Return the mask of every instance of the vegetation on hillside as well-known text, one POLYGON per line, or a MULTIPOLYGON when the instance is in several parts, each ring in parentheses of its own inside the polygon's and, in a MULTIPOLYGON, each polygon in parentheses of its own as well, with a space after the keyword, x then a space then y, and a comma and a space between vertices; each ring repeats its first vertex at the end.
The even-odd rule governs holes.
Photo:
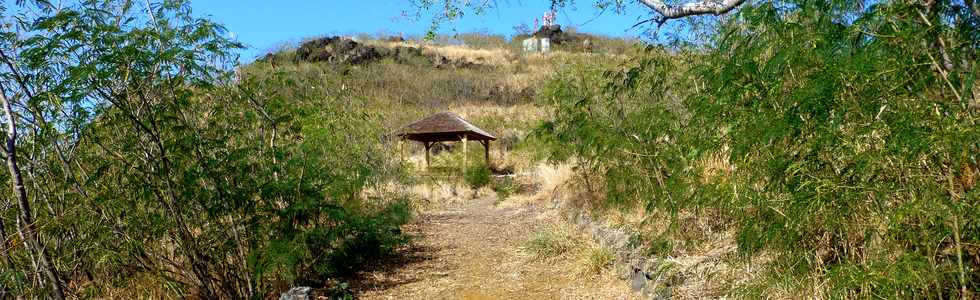
POLYGON ((548 82, 541 97, 553 105, 555 117, 538 130, 554 144, 553 158, 579 160, 579 173, 597 197, 585 204, 592 209, 642 208, 650 221, 641 225, 645 245, 654 254, 679 256, 711 240, 711 232, 732 232, 744 263, 764 264, 769 274, 720 292, 744 296, 803 295, 837 298, 972 298, 980 291, 980 209, 977 182, 980 137, 976 54, 980 46, 980 18, 966 7, 945 0, 920 3, 888 1, 864 5, 846 1, 791 1, 750 3, 719 24, 705 51, 665 51, 655 46, 622 67, 605 68, 584 64, 571 66, 548 82))

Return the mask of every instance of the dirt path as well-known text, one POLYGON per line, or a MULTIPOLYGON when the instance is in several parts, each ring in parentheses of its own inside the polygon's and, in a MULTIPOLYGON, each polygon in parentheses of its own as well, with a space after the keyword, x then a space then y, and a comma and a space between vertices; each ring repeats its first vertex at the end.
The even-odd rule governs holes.
POLYGON ((442 211, 421 214, 407 229, 416 239, 411 247, 404 249, 402 258, 361 274, 355 287, 361 299, 634 299, 633 295, 626 283, 617 279, 608 271, 598 275, 580 275, 574 256, 535 261, 523 254, 520 248, 531 236, 549 224, 557 221, 557 214, 552 211, 531 206, 500 208, 494 206, 494 198, 486 197, 481 199, 469 200, 442 211))

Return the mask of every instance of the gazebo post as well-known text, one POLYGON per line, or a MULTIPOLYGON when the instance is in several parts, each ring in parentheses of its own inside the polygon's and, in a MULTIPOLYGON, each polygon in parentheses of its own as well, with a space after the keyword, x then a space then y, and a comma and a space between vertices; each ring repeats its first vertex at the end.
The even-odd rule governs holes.
POLYGON ((490 165, 490 140, 481 140, 481 144, 483 144, 485 151, 485 161, 487 166, 489 167, 490 165))
POLYGON ((424 141, 423 142, 425 150, 425 155, 426 167, 429 168, 430 166, 430 149, 432 144, 430 142, 424 141))
POLYGON ((468 140, 467 135, 464 134, 461 139, 463 148, 463 170, 465 174, 465 172, 468 164, 467 149, 467 142, 468 140))

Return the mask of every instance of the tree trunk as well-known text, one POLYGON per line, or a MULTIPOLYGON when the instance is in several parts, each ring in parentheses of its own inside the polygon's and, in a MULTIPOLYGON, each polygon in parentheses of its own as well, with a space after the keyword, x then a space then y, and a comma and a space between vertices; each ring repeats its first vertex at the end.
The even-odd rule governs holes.
POLYGON ((16 141, 17 137, 16 124, 10 103, 6 96, 6 91, 0 84, 0 97, 6 118, 7 132, 7 138, 4 149, 7 164, 11 177, 11 181, 13 193, 18 203, 21 212, 20 216, 23 226, 19 227, 24 238, 24 242, 27 250, 34 252, 39 258, 40 267, 45 274, 52 287, 55 299, 64 299, 64 293, 59 275, 55 269, 46 250, 41 243, 37 236, 29 203, 21 172, 16 159, 16 141))

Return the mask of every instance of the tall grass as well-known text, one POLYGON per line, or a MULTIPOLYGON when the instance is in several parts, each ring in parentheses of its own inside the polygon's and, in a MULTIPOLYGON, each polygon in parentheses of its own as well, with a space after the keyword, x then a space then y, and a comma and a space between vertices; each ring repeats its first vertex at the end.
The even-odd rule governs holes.
POLYGON ((601 245, 594 245, 585 248, 582 253, 579 264, 580 266, 580 275, 587 276, 597 275, 609 268, 616 262, 616 254, 609 247, 601 245))
POLYGON ((524 242, 521 250, 533 260, 544 260, 558 257, 570 252, 576 248, 580 243, 574 237, 564 230, 556 228, 545 228, 534 234, 531 238, 524 242))

